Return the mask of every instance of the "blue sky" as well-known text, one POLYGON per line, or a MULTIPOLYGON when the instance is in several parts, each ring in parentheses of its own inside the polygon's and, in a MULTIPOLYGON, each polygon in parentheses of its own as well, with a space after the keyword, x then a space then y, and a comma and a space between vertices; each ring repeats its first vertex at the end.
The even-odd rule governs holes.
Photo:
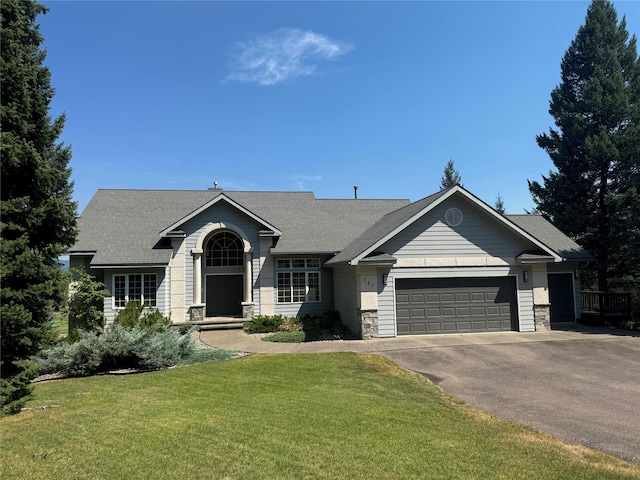
MULTIPOLYGON (((526 180, 538 180, 554 166, 534 138, 553 125, 547 110, 551 91, 560 81, 560 60, 585 18, 588 1, 363 2, 286 2, 48 1, 49 13, 39 18, 56 94, 52 103, 52 116, 66 111, 67 119, 61 140, 71 145, 74 194, 80 213, 98 188, 205 189, 217 184, 227 190, 310 190, 320 198, 352 198, 355 184, 360 198, 408 198, 415 201, 438 190, 445 163, 452 158, 466 188, 493 206, 499 191, 510 214, 533 208, 526 180)), ((614 1, 620 19, 626 14, 628 32, 640 35, 640 1, 614 1)))

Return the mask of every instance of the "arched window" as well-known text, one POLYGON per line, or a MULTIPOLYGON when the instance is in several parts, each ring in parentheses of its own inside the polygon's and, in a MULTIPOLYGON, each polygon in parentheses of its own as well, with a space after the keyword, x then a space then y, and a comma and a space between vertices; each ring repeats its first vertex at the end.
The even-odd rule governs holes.
POLYGON ((207 267, 226 266, 243 266, 243 242, 239 237, 229 232, 221 232, 216 234, 207 241, 205 252, 205 264, 207 267))

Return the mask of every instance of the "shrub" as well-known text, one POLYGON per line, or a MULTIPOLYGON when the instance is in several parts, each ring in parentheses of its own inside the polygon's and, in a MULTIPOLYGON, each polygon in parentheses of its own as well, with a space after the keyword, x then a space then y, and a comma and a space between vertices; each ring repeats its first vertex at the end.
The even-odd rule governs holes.
POLYGON ((279 330, 285 332, 297 332, 303 330, 303 326, 302 322, 295 317, 291 317, 286 319, 284 323, 280 325, 279 330))
POLYGON ((305 339, 305 332, 301 331, 282 331, 273 333, 262 338, 262 340, 271 342, 286 343, 302 343, 305 339))
POLYGON ((310 315, 308 314, 303 316, 300 320, 302 324, 302 329, 305 331, 319 331, 319 323, 320 317, 316 315, 310 315))
POLYGON ((320 320, 320 327, 323 329, 333 330, 340 326, 341 322, 340 313, 337 311, 326 311, 322 316, 320 320))
POLYGON ((42 352, 35 360, 40 368, 40 373, 62 372, 71 376, 84 376, 116 369, 130 368, 140 370, 155 370, 169 367, 178 364, 181 360, 190 356, 195 352, 195 343, 191 335, 181 335, 177 331, 152 329, 136 327, 128 329, 121 325, 115 324, 105 332, 80 332, 78 341, 72 344, 62 343, 51 349, 42 352))
POLYGON ((118 311, 114 320, 114 324, 120 325, 126 329, 131 329, 137 326, 138 324, 144 308, 139 302, 131 301, 126 303, 124 309, 118 311))
POLYGON ((269 333, 278 331, 281 325, 287 321, 287 317, 280 315, 266 316, 268 315, 259 315, 254 317, 244 325, 244 331, 247 333, 269 333))
POLYGON ((145 307, 138 302, 127 302, 124 309, 120 310, 117 314, 114 320, 114 324, 118 324, 127 329, 139 328, 145 330, 150 330, 163 331, 168 329, 171 325, 171 321, 169 317, 165 317, 157 308, 149 307, 145 312, 145 307))
POLYGON ((75 279, 70 286, 69 313, 69 335, 73 338, 78 338, 77 330, 96 331, 104 327, 105 320, 103 310, 103 300, 105 296, 109 294, 103 283, 98 281, 92 276, 82 269, 72 269, 72 274, 75 279))
POLYGON ((232 350, 220 349, 201 349, 196 351, 191 355, 182 359, 178 364, 182 366, 200 364, 229 359, 236 355, 236 352, 232 350))

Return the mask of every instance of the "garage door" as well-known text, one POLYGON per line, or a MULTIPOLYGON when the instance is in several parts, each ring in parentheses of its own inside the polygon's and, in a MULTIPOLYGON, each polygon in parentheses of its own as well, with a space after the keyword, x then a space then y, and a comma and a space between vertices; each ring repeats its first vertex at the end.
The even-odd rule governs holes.
POLYGON ((517 315, 515 277, 494 277, 488 278, 432 279, 396 279, 396 305, 397 335, 404 335, 477 332, 517 330, 517 315))

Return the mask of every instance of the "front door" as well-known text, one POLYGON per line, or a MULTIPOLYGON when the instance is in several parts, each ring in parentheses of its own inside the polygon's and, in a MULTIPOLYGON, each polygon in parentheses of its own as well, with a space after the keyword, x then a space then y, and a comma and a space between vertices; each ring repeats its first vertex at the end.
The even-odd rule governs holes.
POLYGON ((561 274, 548 274, 548 281, 551 323, 570 322, 575 322, 574 305, 573 281, 571 272, 561 274))
POLYGON ((206 317, 241 315, 242 311, 243 285, 243 275, 206 275, 206 317))

